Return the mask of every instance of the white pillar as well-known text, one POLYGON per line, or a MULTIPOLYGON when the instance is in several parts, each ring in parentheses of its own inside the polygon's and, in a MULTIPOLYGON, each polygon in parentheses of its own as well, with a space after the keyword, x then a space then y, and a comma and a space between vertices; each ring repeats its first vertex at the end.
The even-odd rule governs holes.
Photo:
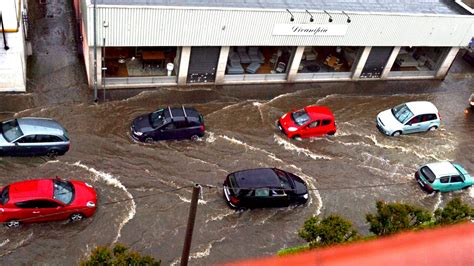
POLYGON ((287 77, 288 82, 294 82, 296 78, 298 70, 304 50, 305 47, 303 46, 298 46, 296 49, 293 59, 291 63, 290 68, 288 72, 288 79, 287 77))
POLYGON ((370 46, 366 46, 368 47, 364 47, 364 49, 362 53, 357 62, 356 68, 354 70, 352 77, 353 80, 357 80, 360 79, 360 76, 364 67, 371 50, 372 47, 370 46))
POLYGON ((97 88, 99 91, 102 87, 102 51, 103 47, 98 46, 97 49, 97 88))
POLYGON ((401 48, 400 46, 396 46, 398 47, 394 47, 390 56, 385 66, 381 76, 381 79, 385 79, 390 71, 398 55, 401 48))
POLYGON ((445 57, 440 65, 440 66, 436 72, 435 78, 442 79, 444 79, 459 50, 459 47, 451 47, 451 49, 447 52, 445 57))
POLYGON ((229 55, 230 47, 228 46, 225 46, 221 47, 218 63, 217 67, 215 80, 215 84, 221 84, 224 82, 224 78, 227 65, 228 55, 229 55))
POLYGON ((184 46, 186 47, 182 47, 181 51, 179 67, 178 76, 178 85, 186 85, 190 58, 191 52, 191 47, 189 46, 184 46))

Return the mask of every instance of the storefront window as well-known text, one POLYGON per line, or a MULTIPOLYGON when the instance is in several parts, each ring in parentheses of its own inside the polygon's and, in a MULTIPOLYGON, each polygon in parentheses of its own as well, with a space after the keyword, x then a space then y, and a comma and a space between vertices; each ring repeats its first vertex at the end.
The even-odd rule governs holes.
POLYGON ((438 67, 445 54, 449 48, 443 47, 401 47, 398 55, 390 71, 435 71, 438 67))
POLYGON ((268 74, 280 74, 288 72, 290 61, 294 52, 294 47, 250 47, 240 46, 238 47, 230 47, 226 71, 226 75, 235 75, 268 74))
POLYGON ((356 60, 360 55, 361 47, 319 47, 316 46, 312 47, 305 47, 300 64, 298 69, 298 73, 306 73, 329 72, 350 72, 356 60))
POLYGON ((133 77, 156 76, 176 76, 177 70, 176 63, 177 47, 107 47, 103 50, 104 62, 106 68, 105 73, 106 77, 133 77))

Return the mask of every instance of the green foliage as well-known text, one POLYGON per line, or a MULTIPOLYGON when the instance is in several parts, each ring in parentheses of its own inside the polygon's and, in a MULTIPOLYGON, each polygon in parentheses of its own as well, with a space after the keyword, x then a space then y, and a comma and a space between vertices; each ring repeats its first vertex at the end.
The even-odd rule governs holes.
POLYGON ((366 219, 370 226, 370 231, 379 236, 393 234, 402 231, 422 228, 425 224, 430 222, 432 218, 432 214, 425 209, 402 203, 386 203, 382 201, 378 201, 376 204, 377 210, 377 214, 367 214, 366 219))
POLYGON ((279 256, 283 256, 298 253, 308 250, 310 248, 306 245, 301 246, 293 247, 292 247, 280 250, 277 254, 279 256))
POLYGON ((129 251, 128 248, 121 244, 116 244, 111 251, 110 247, 101 246, 97 247, 92 253, 88 259, 80 262, 80 266, 94 266, 92 265, 115 266, 157 266, 161 265, 161 261, 155 261, 155 259, 150 256, 143 256, 137 252, 129 251))
POLYGON ((464 204, 459 197, 452 199, 444 208, 439 208, 434 212, 435 220, 435 225, 445 225, 458 223, 470 220, 470 219, 474 218, 474 209, 469 206, 468 204, 464 204))
POLYGON ((299 232, 299 236, 305 240, 309 243, 310 248, 327 246, 334 244, 348 242, 359 239, 359 233, 352 228, 352 223, 339 216, 335 215, 331 215, 321 220, 318 216, 313 216, 307 220, 305 222, 302 229, 299 232))

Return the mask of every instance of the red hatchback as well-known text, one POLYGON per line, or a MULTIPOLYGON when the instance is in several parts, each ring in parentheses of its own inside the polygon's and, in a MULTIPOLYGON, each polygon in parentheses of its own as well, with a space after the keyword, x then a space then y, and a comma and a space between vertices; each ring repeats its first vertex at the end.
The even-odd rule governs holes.
POLYGON ((278 122, 278 126, 281 131, 290 138, 296 139, 312 137, 324 135, 334 135, 336 131, 336 127, 333 114, 329 108, 324 106, 307 106, 305 108, 287 113, 280 118, 278 122))
POLYGON ((70 219, 72 221, 78 221, 91 216, 96 212, 97 198, 95 189, 90 185, 81 181, 69 181, 58 178, 51 179, 40 179, 17 182, 4 187, 0 193, 0 221, 10 228, 19 227, 21 223, 43 222, 50 221, 70 219))

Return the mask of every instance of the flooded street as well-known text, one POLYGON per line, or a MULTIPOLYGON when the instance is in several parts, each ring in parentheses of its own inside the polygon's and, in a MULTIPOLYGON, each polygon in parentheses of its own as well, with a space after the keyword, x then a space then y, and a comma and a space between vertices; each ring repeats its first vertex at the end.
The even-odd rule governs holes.
POLYGON ((474 188, 457 192, 428 194, 420 189, 414 178, 414 172, 423 164, 443 160, 456 161, 474 175, 474 112, 464 113, 474 86, 473 68, 458 58, 445 81, 394 81, 224 86, 214 87, 161 88, 153 90, 108 91, 102 98, 100 104, 93 104, 83 65, 77 54, 72 18, 64 19, 65 14, 72 14, 71 3, 57 0, 42 6, 38 1, 29 1, 34 55, 29 58, 28 94, 0 94, 0 120, 29 116, 54 118, 69 130, 71 141, 70 151, 54 160, 43 157, 0 157, 0 186, 22 180, 57 176, 85 181, 95 186, 99 198, 98 209, 93 217, 78 223, 59 222, 27 225, 15 230, 0 227, 0 265, 38 264, 59 265, 75 265, 99 244, 123 243, 135 250, 162 260, 164 265, 178 265, 182 250, 193 184, 204 185, 198 207, 189 265, 205 265, 271 255, 283 248, 304 244, 296 233, 311 215, 338 214, 352 221, 363 234, 369 233, 364 215, 375 210, 376 200, 407 202, 433 210, 457 196, 474 207, 474 188), (235 212, 226 205, 222 195, 222 182, 230 172, 256 167, 277 167, 299 175, 306 181, 310 190, 310 199, 305 206, 274 209, 260 209, 235 212), (181 105, 194 107, 205 116, 206 135, 198 141, 169 141, 149 144, 135 143, 130 136, 130 122, 137 116, 164 107, 181 105), (378 113, 402 102, 428 99, 438 107, 442 120, 440 129, 434 132, 406 135, 396 138, 386 137, 375 128, 375 118, 378 113), (338 129, 334 136, 308 139, 300 141, 289 140, 275 128, 275 121, 286 112, 308 105, 326 105, 334 112, 338 129))
POLYGON ((472 133, 474 129, 474 114, 464 114, 473 79, 458 79, 454 74, 443 82, 431 81, 415 82, 318 84, 208 88, 204 87, 172 88, 142 92, 126 99, 114 99, 122 92, 111 92, 106 102, 96 105, 87 103, 51 105, 1 115, 1 119, 29 116, 50 117, 57 120, 70 131, 71 151, 53 161, 46 158, 0 158, 1 184, 32 178, 60 176, 89 182, 98 189, 99 207, 94 217, 73 225, 66 222, 27 225, 18 230, 0 229, 1 261, 6 264, 38 263, 74 265, 95 246, 119 242, 162 260, 166 265, 179 263, 193 183, 206 185, 199 203, 190 261, 191 265, 203 265, 273 254, 281 248, 302 244, 296 233, 310 215, 337 213, 353 221, 361 232, 368 233, 364 214, 375 211, 375 200, 401 201, 422 206, 432 210, 457 196, 474 206, 474 192, 472 188, 455 193, 427 194, 421 190, 413 176, 419 165, 440 160, 452 160, 462 164, 470 173, 474 172, 472 133), (311 191, 309 202, 306 206, 236 212, 227 207, 222 197, 222 183, 229 172, 256 167, 277 167, 297 174, 307 182, 311 191), (198 141, 172 141, 149 144, 136 143, 130 137, 129 126, 134 117, 168 105, 177 106, 182 105, 196 107, 204 116, 207 131, 205 137, 198 141), (406 135, 396 138, 386 137, 376 129, 374 120, 378 112, 403 102, 427 99, 437 105, 442 118, 441 128, 434 132, 406 135), (311 104, 326 105, 334 111, 338 128, 336 136, 290 141, 275 128, 274 123, 285 112, 311 104))

